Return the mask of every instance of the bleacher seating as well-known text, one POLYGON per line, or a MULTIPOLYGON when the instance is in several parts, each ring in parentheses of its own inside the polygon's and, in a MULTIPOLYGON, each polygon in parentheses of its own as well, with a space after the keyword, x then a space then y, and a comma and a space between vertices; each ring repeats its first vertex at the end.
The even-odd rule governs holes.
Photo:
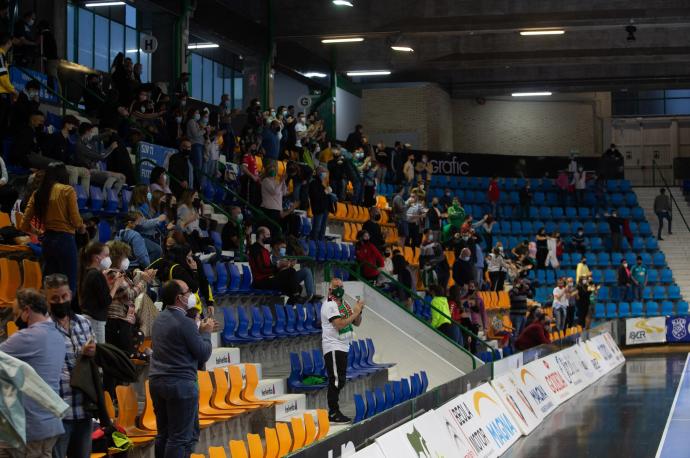
POLYGON ((420 371, 420 374, 414 373, 409 379, 404 378, 398 381, 393 381, 386 383, 384 387, 376 387, 373 391, 369 390, 365 392, 364 397, 358 393, 354 394, 355 416, 352 423, 357 423, 365 419, 367 419, 394 406, 418 396, 425 392, 428 386, 428 378, 425 371, 420 371))

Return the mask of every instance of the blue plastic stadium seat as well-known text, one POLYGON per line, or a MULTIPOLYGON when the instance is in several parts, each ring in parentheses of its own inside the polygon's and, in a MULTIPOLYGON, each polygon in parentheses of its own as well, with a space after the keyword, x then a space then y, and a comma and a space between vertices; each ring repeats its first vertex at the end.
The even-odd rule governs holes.
POLYGON ((403 378, 401 381, 402 396, 404 401, 411 399, 411 392, 409 383, 407 379, 403 378))
POLYGON ((654 265, 658 268, 662 268, 666 266, 666 262, 664 253, 662 252, 656 252, 653 257, 653 261, 654 265))
POLYGON ((579 217, 582 218, 590 218, 591 214, 590 209, 589 207, 581 207, 578 209, 579 217))
POLYGON ((684 301, 679 301, 677 305, 677 315, 687 315, 688 313, 688 303, 684 301))
POLYGON ((93 211, 99 211, 103 208, 104 200, 101 188, 95 186, 91 186, 89 194, 90 194, 90 209, 93 211))
POLYGON ((643 299, 646 300, 651 300, 653 297, 653 291, 651 287, 648 286, 643 289, 643 299))
POLYGON ((535 192, 533 195, 533 203, 535 206, 539 206, 544 205, 545 201, 545 194, 542 192, 535 192))
POLYGON ((670 300, 674 301, 679 300, 681 299, 680 288, 676 285, 672 285, 668 287, 668 293, 667 298, 670 300))
POLYGON ((604 283, 609 285, 613 285, 617 283, 617 274, 615 270, 611 269, 606 269, 604 272, 604 283))
POLYGON ((630 304, 627 302, 620 302, 619 304, 619 308, 618 317, 621 318, 626 318, 631 316, 630 304))
POLYGON ((240 288, 241 276, 237 265, 233 263, 228 263, 228 269, 230 278, 230 282, 228 287, 228 291, 233 292, 238 292, 240 288))
POLYGON ((648 237, 652 235, 651 228, 649 223, 645 221, 639 223, 639 233, 641 236, 648 237))
POLYGON ((559 223, 558 228, 559 233, 560 231, 561 236, 565 236, 572 233, 571 225, 567 222, 563 222, 559 223))
POLYGON ((600 301, 604 302, 609 300, 609 288, 606 286, 601 286, 597 294, 597 300, 600 301))
POLYGON ((660 314, 658 302, 646 302, 646 316, 657 316, 660 314))
POLYGON ((252 323, 251 327, 249 331, 249 335, 254 338, 261 340, 266 339, 270 340, 274 338, 274 336, 270 336, 266 337, 263 333, 263 325, 264 325, 262 313, 258 307, 254 306, 251 307, 252 323))
POLYGON ((261 306, 261 310, 263 317, 262 335, 265 339, 269 340, 274 339, 278 337, 283 337, 277 334, 274 330, 274 320, 273 316, 269 307, 265 305, 261 306))
POLYGON ((605 309, 605 305, 602 303, 596 303, 595 305, 594 318, 597 319, 605 319, 606 317, 605 309))
POLYGON ((590 240, 590 246, 589 248, 593 251, 600 251, 604 249, 603 242, 603 240, 599 237, 591 237, 590 240))
POLYGON ((645 248, 649 251, 654 251, 658 249, 658 243, 656 238, 652 237, 647 237, 646 241, 645 242, 645 248))
POLYGON ((654 284, 659 282, 659 277, 658 270, 657 270, 653 268, 649 268, 647 272, 647 280, 648 284, 654 284))
POLYGON ((593 235, 597 233, 597 228, 595 223, 591 221, 586 221, 584 224, 583 228, 585 233, 585 235, 589 236, 593 235))
POLYGON ((661 270, 660 279, 661 283, 668 284, 673 282, 673 280, 672 271, 668 268, 664 268, 662 269, 661 270))
POLYGON ((375 413, 377 414, 383 412, 386 408, 386 401, 383 390, 379 387, 376 387, 374 391, 374 395, 376 402, 376 408, 375 413))
POLYGON ((617 304, 615 303, 607 303, 606 306, 606 317, 609 318, 617 318, 617 304))
POLYGON ((216 266, 216 292, 218 295, 222 295, 226 293, 228 289, 228 276, 227 265, 222 262, 218 262, 216 266))
POLYGON ((638 206, 633 208, 631 214, 632 218, 636 220, 643 220, 645 219, 644 212, 642 208, 638 206))
POLYGON ((303 365, 298 354, 291 352, 290 355, 290 362, 291 370, 287 382, 290 389, 294 391, 317 391, 326 387, 328 384, 305 385, 302 381, 304 375, 311 375, 303 373, 303 365))
POLYGON ((640 302, 631 302, 631 310, 632 308, 631 315, 633 317, 640 317, 644 316, 643 308, 643 304, 640 302))
POLYGON ((597 256, 597 262, 599 266, 601 266, 608 267, 611 263, 611 261, 609 253, 605 252, 599 252, 597 256))
POLYGON ((673 302, 666 300, 661 303, 661 314, 669 316, 674 314, 674 309, 673 302))
POLYGON ((203 263, 202 265, 203 267, 203 271, 207 279, 209 284, 215 292, 215 282, 216 284, 215 272, 212 265, 207 263, 203 263))
POLYGON ((624 256, 620 253, 616 252, 612 253, 611 254, 611 264, 616 267, 621 264, 623 257, 624 256))

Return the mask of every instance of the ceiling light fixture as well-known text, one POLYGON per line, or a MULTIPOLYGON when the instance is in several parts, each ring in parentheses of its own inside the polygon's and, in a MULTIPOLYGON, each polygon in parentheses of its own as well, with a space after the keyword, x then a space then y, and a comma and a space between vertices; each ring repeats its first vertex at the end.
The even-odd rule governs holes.
POLYGON ((395 51, 402 52, 410 52, 408 53, 414 52, 414 49, 412 47, 406 46, 391 46, 391 49, 395 51))
POLYGON ((324 78, 328 75, 327 74, 318 72, 307 72, 302 75, 308 78, 324 78))
POLYGON ((214 48, 218 48, 220 44, 214 43, 189 43, 187 47, 189 49, 201 49, 214 48))
POLYGON ((359 70, 355 71, 350 71, 346 72, 347 76, 381 76, 390 75, 392 71, 388 70, 359 70))
POLYGON ((322 39, 321 42, 325 44, 342 43, 356 42, 360 42, 364 41, 364 37, 352 37, 348 38, 336 38, 322 39))
POLYGON ((118 6, 122 6, 126 4, 124 1, 104 1, 102 2, 97 2, 85 3, 84 6, 88 8, 93 7, 105 7, 118 6))
POLYGON ((353 7, 354 5, 352 1, 348 0, 334 0, 331 2, 335 5, 340 6, 344 6, 353 7))
POLYGON ((139 51, 139 49, 128 49, 127 48, 126 53, 135 53, 139 51))
POLYGON ((540 96, 551 96, 553 92, 549 92, 545 91, 543 92, 520 92, 512 93, 513 98, 514 97, 521 97, 540 96))
POLYGON ((553 30, 524 30, 519 32, 521 36, 533 36, 554 35, 561 35, 565 34, 565 30, 555 30, 551 29, 553 30))

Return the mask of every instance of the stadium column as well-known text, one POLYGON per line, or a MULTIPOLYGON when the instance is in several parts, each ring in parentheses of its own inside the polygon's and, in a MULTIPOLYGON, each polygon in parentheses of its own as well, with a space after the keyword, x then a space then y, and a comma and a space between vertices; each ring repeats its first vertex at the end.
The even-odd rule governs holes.
POLYGON ((152 81, 172 81, 172 90, 181 72, 188 71, 185 53, 188 34, 188 15, 183 8, 183 13, 178 17, 162 12, 144 12, 146 23, 150 27, 151 33, 158 40, 158 48, 151 56, 152 81))
POLYGON ((266 0, 267 4, 267 21, 268 25, 267 44, 267 50, 262 73, 262 85, 261 100, 263 109, 267 109, 272 105, 273 97, 273 91, 274 75, 273 66, 275 54, 275 45, 274 36, 275 32, 274 13, 274 0, 266 0))

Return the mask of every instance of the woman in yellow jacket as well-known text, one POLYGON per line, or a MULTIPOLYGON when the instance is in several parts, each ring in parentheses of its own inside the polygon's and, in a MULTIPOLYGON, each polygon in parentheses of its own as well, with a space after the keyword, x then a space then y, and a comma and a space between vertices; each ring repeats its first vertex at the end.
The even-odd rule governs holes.
POLYGON ((68 175, 65 165, 60 162, 54 162, 45 170, 44 175, 38 188, 31 196, 25 210, 20 231, 40 233, 42 243, 43 275, 58 273, 64 274, 68 277, 71 290, 76 294, 77 269, 77 249, 75 237, 75 232, 85 233, 85 227, 79 212, 75 190, 68 184, 68 175))
POLYGON ((445 297, 445 288, 441 285, 434 285, 430 287, 428 292, 432 295, 431 308, 431 326, 441 332, 459 345, 463 345, 462 335, 459 327, 451 321, 451 313, 447 297, 445 297))

